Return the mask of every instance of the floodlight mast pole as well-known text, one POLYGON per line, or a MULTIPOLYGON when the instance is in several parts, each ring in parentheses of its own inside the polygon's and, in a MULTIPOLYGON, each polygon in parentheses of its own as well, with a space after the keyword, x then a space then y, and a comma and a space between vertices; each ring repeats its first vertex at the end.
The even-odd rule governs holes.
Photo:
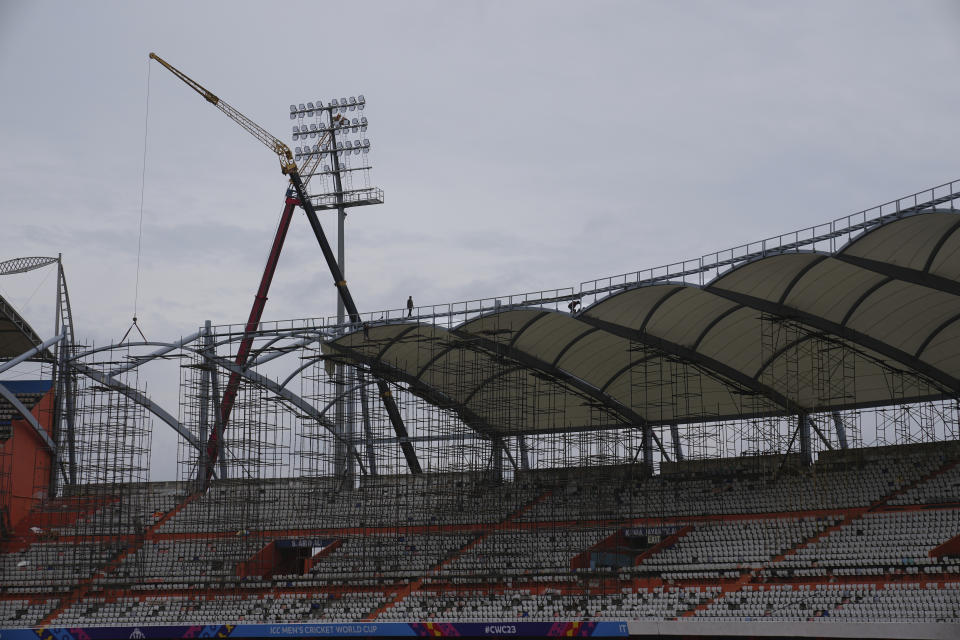
MULTIPOLYGON (((343 204, 343 193, 340 162, 336 152, 337 144, 332 111, 331 109, 329 134, 332 148, 331 158, 338 216, 338 263, 344 278, 346 277, 345 252, 345 223, 346 213, 343 204)), ((347 386, 348 369, 345 365, 337 363, 335 369, 335 380, 339 397, 336 409, 336 423, 341 437, 353 440, 353 407, 354 397, 352 392, 345 397, 341 394, 347 386)), ((351 475, 353 459, 349 455, 341 439, 337 439, 335 456, 335 475, 345 474, 351 475)), ((345 307, 342 299, 337 296, 337 324, 343 326, 345 318, 345 307)))
MULTIPOLYGON (((289 147, 250 119, 152 52, 148 58, 155 60, 268 147, 278 156, 283 174, 288 176, 297 196, 294 200, 288 188, 285 208, 244 334, 236 359, 237 366, 245 367, 257 327, 265 305, 269 288, 279 257, 294 207, 298 204, 303 208, 329 268, 340 297, 353 323, 360 324, 360 316, 339 266, 309 198, 289 147)), ((240 384, 240 373, 232 372, 222 399, 218 424, 211 432, 206 446, 203 475, 203 489, 209 486, 222 445, 223 433, 228 423, 240 384)), ((398 408, 386 382, 377 377, 377 383, 381 398, 401 445, 404 454, 412 473, 421 473, 421 469, 398 408)))

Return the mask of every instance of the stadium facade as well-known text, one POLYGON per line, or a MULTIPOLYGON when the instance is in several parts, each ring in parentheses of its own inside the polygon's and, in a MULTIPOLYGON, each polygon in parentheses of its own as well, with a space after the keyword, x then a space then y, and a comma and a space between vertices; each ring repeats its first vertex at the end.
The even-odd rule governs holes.
MULTIPOLYGON (((954 206, 960 183, 951 183, 815 227, 665 267, 583 283, 578 287, 429 307, 368 313, 358 320, 310 319, 262 323, 255 329, 207 324, 179 340, 87 346, 74 339, 65 279, 58 259, 58 336, 45 342, 3 301, 2 359, 41 361, 44 380, 0 384, 0 505, 4 538, 0 562, 0 634, 5 638, 405 636, 644 636, 956 637, 960 628, 960 218, 954 206), (147 394, 139 367, 161 357, 180 363, 180 406, 165 410, 147 394), (149 482, 153 428, 177 430, 178 481, 149 482), (236 392, 231 412, 221 413, 225 394, 236 392), (237 357, 245 338, 253 340, 249 356, 237 357)), ((6 262, 8 272, 53 266, 40 258, 6 262)))

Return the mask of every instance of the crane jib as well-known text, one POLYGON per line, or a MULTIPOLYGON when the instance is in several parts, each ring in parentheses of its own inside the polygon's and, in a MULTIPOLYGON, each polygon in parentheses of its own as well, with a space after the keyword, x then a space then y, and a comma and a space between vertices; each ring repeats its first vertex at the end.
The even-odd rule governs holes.
MULTIPOLYGON (((233 107, 168 63, 154 53, 150 53, 149 58, 157 61, 215 106, 232 120, 253 135, 279 157, 282 173, 288 176, 317 239, 338 291, 352 322, 360 323, 360 316, 339 266, 330 247, 305 188, 292 154, 288 146, 233 107)), ((224 392, 220 409, 216 414, 216 426, 211 432, 207 443, 205 466, 201 473, 205 488, 208 487, 219 455, 223 432, 227 427, 240 381, 232 376, 224 392)), ((266 296, 285 236, 286 230, 281 223, 282 232, 278 228, 278 235, 254 303, 241 348, 236 357, 236 365, 243 367, 253 340, 253 332, 265 307, 266 296)), ((401 444, 401 449, 412 473, 418 474, 422 472, 415 450, 407 441, 408 435, 399 409, 384 380, 378 378, 377 382, 383 404, 401 444)), ((288 221, 293 206, 289 200, 283 217, 288 221)))

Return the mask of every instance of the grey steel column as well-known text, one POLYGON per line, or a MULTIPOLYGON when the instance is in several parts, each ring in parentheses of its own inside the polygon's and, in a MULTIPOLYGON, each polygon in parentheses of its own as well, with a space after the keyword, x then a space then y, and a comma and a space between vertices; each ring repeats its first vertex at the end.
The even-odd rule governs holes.
POLYGON ((524 435, 520 435, 518 438, 518 447, 520 455, 520 465, 522 470, 529 470, 529 452, 527 443, 524 435))
POLYGON ((841 449, 848 449, 848 444, 846 434, 845 425, 839 412, 835 410, 832 414, 836 433, 838 438, 839 445, 841 449))
POLYGON ((653 467, 653 427, 649 425, 645 425, 642 429, 643 438, 642 445, 642 455, 643 463, 648 473, 652 473, 653 467))
MULTIPOLYGON (((353 435, 353 394, 339 397, 335 409, 335 422, 339 437, 334 445, 334 476, 339 477, 346 474, 352 477, 355 472, 355 467, 344 443, 352 441, 353 435)), ((334 183, 338 205, 338 263, 343 279, 347 278, 345 262, 345 209, 342 205, 343 201, 343 187, 340 173, 341 169, 337 152, 336 134, 333 128, 333 115, 330 111, 331 157, 334 183)), ((347 380, 352 376, 350 370, 342 364, 336 364, 335 369, 335 386, 338 396, 346 390, 347 380)), ((346 318, 344 302, 338 292, 337 299, 337 323, 343 325, 346 318)))
POLYGON ((492 467, 495 478, 497 482, 502 482, 503 478, 503 441, 501 437, 497 437, 492 440, 492 449, 491 453, 492 459, 492 467))
POLYGON ((671 438, 672 440, 675 459, 678 462, 684 459, 681 440, 680 439, 678 425, 674 423, 670 425, 671 438))
POLYGON ((356 372, 359 390, 365 441, 366 441, 366 453, 368 469, 370 475, 377 476, 376 456, 373 439, 373 434, 371 425, 367 394, 366 393, 366 386, 363 374, 357 368, 356 372))
MULTIPOLYGON (((198 424, 200 442, 208 442, 210 429, 209 425, 210 401, 210 377, 214 366, 209 358, 211 355, 212 339, 211 320, 206 320, 204 326, 204 336, 201 348, 206 352, 208 359, 204 361, 201 369, 200 394, 199 426, 198 424)), ((202 483, 205 479, 204 475, 207 464, 205 446, 199 449, 198 480, 202 483)))
POLYGON ((807 465, 812 464, 811 431, 811 426, 809 417, 802 413, 798 418, 798 428, 800 444, 800 451, 803 463, 807 465))

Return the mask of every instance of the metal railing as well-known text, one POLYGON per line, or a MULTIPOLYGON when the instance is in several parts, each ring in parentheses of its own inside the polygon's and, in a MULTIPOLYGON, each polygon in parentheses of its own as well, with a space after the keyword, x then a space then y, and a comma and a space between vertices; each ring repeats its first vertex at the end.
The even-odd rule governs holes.
POLYGON ((702 286, 734 267, 766 256, 807 250, 835 253, 853 239, 866 231, 910 215, 934 210, 937 206, 960 198, 960 181, 953 181, 822 224, 704 255, 698 258, 633 272, 582 282, 579 288, 581 297, 587 302, 594 302, 606 296, 626 288, 670 281, 702 286))
MULTIPOLYGON (((484 315, 512 308, 559 309, 571 300, 580 300, 584 307, 620 291, 639 286, 668 282, 703 285, 739 265, 771 255, 804 251, 835 253, 864 232, 911 215, 933 212, 940 206, 960 198, 960 179, 941 185, 824 223, 704 255, 700 257, 657 267, 581 282, 579 287, 567 287, 434 305, 418 306, 413 309, 399 308, 362 313, 361 322, 371 326, 403 322, 420 322, 450 328, 484 315)), ((335 316, 260 323, 260 331, 268 333, 327 330, 335 334, 356 329, 356 323, 338 323, 335 316)), ((218 325, 215 333, 243 335, 244 325, 218 325)))

